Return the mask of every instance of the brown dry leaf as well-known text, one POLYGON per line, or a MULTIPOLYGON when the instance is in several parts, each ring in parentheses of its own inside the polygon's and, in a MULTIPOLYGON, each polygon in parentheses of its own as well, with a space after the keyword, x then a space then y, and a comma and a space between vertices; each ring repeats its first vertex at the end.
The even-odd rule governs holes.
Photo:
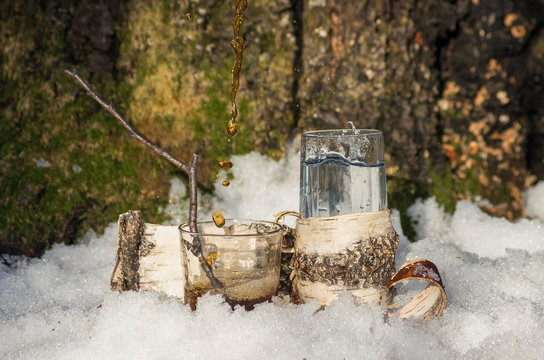
POLYGON ((524 187, 527 188, 528 188, 534 184, 537 180, 538 179, 536 175, 529 175, 525 178, 524 187))
POLYGON ((513 221, 514 216, 512 211, 510 210, 508 210, 506 214, 506 216, 509 221, 513 221))
POLYGON ((477 106, 481 106, 483 103, 489 99, 489 94, 487 88, 484 86, 482 86, 478 92, 474 100, 474 104, 477 106))
POLYGON ((460 90, 460 86, 453 81, 447 81, 445 85, 444 94, 443 92, 444 97, 449 97, 453 95, 456 95, 460 90))
POLYGON ((490 139, 493 140, 501 140, 502 136, 499 132, 495 130, 490 136, 490 139))
POLYGON ((513 22, 518 19, 518 18, 517 14, 513 13, 510 13, 506 15, 504 19, 504 25, 508 27, 512 26, 513 22))
POLYGON ((470 114, 473 108, 471 103, 467 101, 463 102, 461 111, 463 115, 467 116, 467 118, 470 114))
POLYGON ((521 25, 516 25, 518 26, 513 26, 511 29, 511 34, 514 38, 519 39, 524 38, 527 33, 525 26, 521 25))
POLYGON ((517 202, 521 203, 522 202, 522 198, 520 189, 516 186, 512 184, 509 185, 511 185, 510 192, 511 197, 513 198, 515 202, 517 202))
POLYGON ((500 91, 498 91, 496 95, 497 98, 503 106, 504 105, 509 104, 510 100, 506 91, 502 90, 500 91))
POLYGON ((501 66, 497 60, 493 58, 491 58, 488 63, 486 67, 487 72, 486 73, 484 78, 489 79, 494 76, 498 73, 502 71, 502 67, 501 66))
POLYGON ((423 46, 423 41, 422 34, 420 31, 415 34, 414 40, 418 45, 423 46))
POLYGON ((489 126, 486 124, 485 119, 483 119, 478 121, 472 122, 469 126, 469 132, 473 134, 473 135, 477 137, 481 137, 481 136, 489 131, 489 126))
POLYGON ((497 205, 484 207, 482 209, 486 212, 494 216, 501 217, 503 217, 507 215, 507 206, 503 204, 499 204, 501 205, 497 205))
POLYGON ((500 65, 496 59, 492 58, 491 58, 488 63, 487 68, 488 71, 495 74, 498 72, 500 72, 502 69, 501 65, 500 65))
POLYGON ((478 151, 478 146, 477 142, 473 141, 472 141, 468 144, 469 150, 469 154, 471 155, 475 155, 478 151))
POLYGON ((456 163, 456 157, 457 157, 455 149, 453 145, 447 144, 442 144, 442 148, 443 148, 449 160, 452 165, 456 163))
POLYGON ((479 183, 483 186, 488 186, 490 181, 489 180, 484 174, 479 174, 478 179, 479 183))

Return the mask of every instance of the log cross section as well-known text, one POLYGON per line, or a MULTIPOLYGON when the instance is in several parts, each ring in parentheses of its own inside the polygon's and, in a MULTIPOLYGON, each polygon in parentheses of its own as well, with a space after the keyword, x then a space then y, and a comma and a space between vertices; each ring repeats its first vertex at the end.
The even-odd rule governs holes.
POLYGON ((115 266, 111 276, 110 283, 111 289, 115 291, 127 291, 131 290, 136 291, 139 289, 139 251, 143 236, 144 228, 141 211, 130 211, 119 216, 118 225, 118 240, 115 266))
POLYGON ((110 280, 110 288, 115 291, 134 291, 143 290, 160 292, 166 295, 175 297, 184 302, 185 272, 178 226, 168 226, 143 223, 141 211, 132 211, 119 215, 118 228, 118 237, 116 261, 110 280))

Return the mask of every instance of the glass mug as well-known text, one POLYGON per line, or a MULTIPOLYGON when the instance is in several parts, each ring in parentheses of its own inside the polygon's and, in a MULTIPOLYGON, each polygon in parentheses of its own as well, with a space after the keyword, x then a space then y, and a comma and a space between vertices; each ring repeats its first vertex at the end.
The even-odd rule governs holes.
POLYGON ((185 274, 185 302, 190 304, 195 311, 198 297, 206 293, 221 294, 231 306, 242 305, 250 311, 255 304, 269 300, 278 293, 283 232, 281 225, 272 222, 241 219, 227 219, 223 227, 217 227, 213 221, 197 222, 198 233, 192 233, 187 223, 179 226, 185 274), (203 258, 195 256, 189 248, 196 236, 200 240, 203 258), (203 262, 207 263, 214 277, 220 282, 221 286, 214 288, 210 280, 202 268, 203 262))
POLYGON ((370 129, 351 129, 349 130, 326 130, 310 131, 302 133, 301 156, 299 209, 301 218, 318 217, 328 217, 340 215, 367 212, 375 212, 387 209, 387 195, 383 135, 381 131, 370 129))

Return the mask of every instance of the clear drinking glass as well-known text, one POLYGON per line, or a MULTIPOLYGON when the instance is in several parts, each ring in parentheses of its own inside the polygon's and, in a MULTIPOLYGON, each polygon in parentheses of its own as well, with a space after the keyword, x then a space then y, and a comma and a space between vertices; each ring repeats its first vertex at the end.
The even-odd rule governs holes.
POLYGON ((249 310, 257 303, 269 300, 278 292, 280 269, 281 250, 283 234, 281 226, 272 222, 241 219, 227 219, 224 226, 220 228, 212 221, 197 222, 198 233, 191 233, 188 224, 184 224, 179 227, 181 236, 186 280, 185 293, 185 301, 195 310, 197 298, 203 294, 208 292, 222 295, 231 306, 239 304, 249 310), (223 286, 215 289, 202 267, 202 261, 208 262, 214 276, 223 286), (199 238, 204 259, 195 256, 188 248, 195 237, 199 238))
POLYGON ((302 218, 315 217, 325 217, 364 212, 376 212, 387 208, 387 196, 383 136, 381 131, 372 129, 351 129, 349 130, 329 130, 311 131, 302 133, 299 212, 302 218))

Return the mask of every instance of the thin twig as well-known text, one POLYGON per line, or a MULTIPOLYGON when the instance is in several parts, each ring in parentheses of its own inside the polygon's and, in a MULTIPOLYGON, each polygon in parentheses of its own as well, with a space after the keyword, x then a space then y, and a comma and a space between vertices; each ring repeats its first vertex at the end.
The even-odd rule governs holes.
MULTIPOLYGON (((199 154, 193 154, 192 162, 189 164, 183 162, 157 145, 153 143, 139 132, 115 110, 113 106, 107 103, 93 91, 93 90, 75 71, 63 70, 69 75, 75 79, 87 92, 88 95, 92 98, 120 122, 133 136, 147 147, 186 173, 189 178, 189 189, 190 195, 189 206, 189 228, 192 234, 198 234, 197 221, 197 208, 198 202, 197 198, 198 194, 197 189, 197 171, 199 158, 199 154)), ((213 274, 212 268, 206 261, 202 253, 201 244, 200 240, 198 236, 194 236, 191 252, 201 260, 201 266, 214 288, 220 288, 224 286, 221 283, 213 274)))
MULTIPOLYGON (((199 154, 194 154, 192 160, 190 167, 190 172, 188 173, 189 179, 189 190, 190 194, 189 201, 189 228, 192 234, 198 234, 197 221, 197 211, 198 207, 197 200, 197 173, 199 157, 199 154)), ((193 241, 190 249, 193 254, 201 259, 201 267, 207 276, 214 288, 223 288, 222 284, 214 275, 211 267, 206 260, 202 251, 202 247, 200 239, 197 235, 193 235, 193 241)))
POLYGON ((71 76, 86 90, 88 95, 98 103, 119 121, 133 136, 147 147, 156 152, 156 153, 170 162, 178 168, 182 170, 189 175, 191 171, 191 166, 181 161, 171 154, 153 143, 135 129, 114 109, 112 105, 108 104, 94 92, 91 88, 75 71, 65 70, 65 72, 71 76))
POLYGON ((190 199, 189 206, 189 227, 192 233, 198 233, 196 224, 198 204, 197 203, 197 171, 198 167, 199 155, 197 154, 193 154, 193 158, 190 167, 190 171, 188 172, 189 180, 189 190, 190 194, 189 199, 190 199))

